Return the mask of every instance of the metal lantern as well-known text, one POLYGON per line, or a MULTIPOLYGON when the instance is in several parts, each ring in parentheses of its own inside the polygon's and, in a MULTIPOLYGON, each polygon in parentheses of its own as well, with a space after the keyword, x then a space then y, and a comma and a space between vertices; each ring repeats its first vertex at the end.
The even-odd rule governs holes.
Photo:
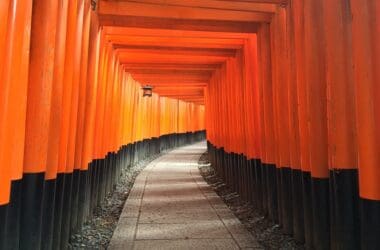
POLYGON ((91 8, 94 12, 96 10, 97 4, 97 0, 91 0, 91 8))
POLYGON ((149 85, 146 85, 142 87, 143 91, 143 97, 147 96, 150 97, 152 96, 152 91, 153 87, 149 85))

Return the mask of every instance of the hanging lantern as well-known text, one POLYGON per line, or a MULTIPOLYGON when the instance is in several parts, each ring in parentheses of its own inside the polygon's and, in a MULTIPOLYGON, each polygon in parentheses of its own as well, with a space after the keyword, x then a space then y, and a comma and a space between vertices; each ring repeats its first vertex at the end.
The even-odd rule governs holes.
POLYGON ((91 0, 91 8, 94 12, 96 10, 97 4, 97 0, 91 0))
POLYGON ((143 93, 143 97, 147 96, 150 97, 152 96, 152 91, 153 87, 149 85, 146 85, 142 87, 143 93))

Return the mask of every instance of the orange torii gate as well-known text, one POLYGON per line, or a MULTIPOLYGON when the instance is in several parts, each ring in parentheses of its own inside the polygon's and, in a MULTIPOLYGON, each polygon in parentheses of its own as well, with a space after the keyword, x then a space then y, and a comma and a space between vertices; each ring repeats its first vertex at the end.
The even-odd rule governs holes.
POLYGON ((70 233, 78 229, 90 215, 93 209, 112 188, 113 184, 118 180, 118 173, 123 164, 131 164, 161 150, 180 145, 202 137, 204 126, 204 109, 202 105, 153 94, 152 98, 143 98, 140 84, 125 71, 121 62, 122 55, 105 40, 106 34, 98 24, 97 15, 91 10, 90 1, 44 1, 2 1, 0 8, 3 20, 1 26, 1 53, 2 57, 1 74, 1 152, 0 182, 1 226, 0 249, 16 248, 53 249, 66 248, 70 233))
POLYGON ((311 249, 374 249, 380 246, 379 230, 380 226, 379 116, 380 2, 367 0, 239 0, 235 1, 203 0, 143 0, 135 1, 97 0, 0 0, 0 249, 65 249, 71 233, 77 231, 117 181, 121 168, 158 152, 204 138, 205 128, 213 166, 226 183, 269 218, 280 225, 284 233, 290 234, 311 249), (143 96, 143 85, 152 85, 154 93, 150 98, 143 96))

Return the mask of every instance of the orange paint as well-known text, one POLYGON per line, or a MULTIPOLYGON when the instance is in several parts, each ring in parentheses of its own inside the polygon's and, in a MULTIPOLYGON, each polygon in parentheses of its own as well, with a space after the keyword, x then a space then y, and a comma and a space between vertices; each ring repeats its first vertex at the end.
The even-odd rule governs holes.
POLYGON ((305 59, 304 63, 305 67, 305 78, 307 86, 308 96, 308 121, 310 152, 311 173, 313 177, 322 178, 326 178, 329 176, 327 151, 327 138, 326 89, 326 82, 324 62, 325 62, 325 46, 320 42, 324 40, 323 25, 323 13, 321 13, 322 9, 319 2, 311 1, 306 1, 304 6, 305 16, 305 48, 305 59))
MULTIPOLYGON (((0 94, 0 141, 3 142, 5 141, 5 124, 7 103, 6 92, 4 91, 6 87, 4 79, 4 71, 9 63, 9 57, 6 57, 7 49, 6 51, 7 37, 9 42, 8 31, 10 29, 12 29, 12 22, 8 27, 8 19, 10 3, 10 0, 0 2, 0 23, 3 23, 0 26, 0 65, 2 65, 0 68, 0 86, 3 91, 0 94)), ((9 200, 10 186, 10 171, 8 167, 4 164, 0 164, 0 205, 6 204, 9 200)), ((0 143, 0 162, 4 162, 5 143, 0 143)))
POLYGON ((26 123, 25 138, 24 165, 24 173, 40 173, 46 171, 49 141, 49 134, 52 94, 54 73, 54 60, 55 52, 57 23, 58 7, 58 2, 54 1, 38 0, 34 2, 33 7, 31 38, 31 46, 29 70, 28 90, 26 123))
POLYGON ((49 136, 46 166, 46 170, 45 179, 54 179, 58 171, 59 162, 60 144, 60 138, 62 119, 61 115, 62 111, 63 82, 64 64, 65 60, 66 36, 68 9, 68 0, 60 0, 58 4, 57 31, 56 31, 54 63, 53 81, 51 97, 50 119, 49 126, 49 136))
POLYGON ((351 3, 352 14, 354 18, 352 24, 353 52, 354 76, 355 83, 356 103, 358 154, 359 180, 359 191, 362 198, 380 201, 380 187, 379 183, 380 175, 379 167, 380 163, 380 157, 378 152, 380 135, 379 128, 380 124, 379 115, 379 88, 378 83, 380 79, 378 69, 380 63, 378 58, 380 55, 380 49, 376 39, 379 39, 379 26, 380 22, 378 15, 380 9, 380 5, 375 2, 371 4, 363 1, 356 0, 352 0, 351 3))
POLYGON ((274 120, 273 97, 272 99, 273 93, 272 78, 270 70, 272 63, 270 53, 270 46, 269 48, 270 40, 269 25, 263 25, 260 30, 258 34, 258 61, 259 79, 259 83, 262 87, 263 97, 263 113, 266 115, 261 119, 264 119, 265 150, 264 148, 265 155, 262 155, 264 163, 270 164, 274 164, 276 155, 275 154, 276 147, 274 131, 274 120))
POLYGON ((4 154, 5 158, 3 164, 7 166, 13 166, 10 168, 12 180, 17 180, 22 178, 23 168, 23 161, 25 134, 25 127, 28 80, 29 57, 32 3, 29 1, 14 1, 12 5, 12 27, 9 31, 8 36, 8 47, 7 47, 9 63, 9 68, 5 68, 4 72, 5 76, 5 88, 2 90, 5 94, 7 102, 6 112, 5 116, 7 121, 4 140, 7 146, 4 154))
POLYGON ((355 91, 352 62, 352 51, 351 47, 352 41, 351 20, 350 7, 348 2, 339 2, 323 1, 325 12, 324 18, 326 37, 326 69, 327 91, 327 112, 329 148, 329 169, 352 169, 357 167, 356 129, 354 112, 355 108, 355 91))
POLYGON ((73 61, 75 50, 75 44, 77 9, 77 0, 69 1, 68 6, 67 28, 66 35, 66 42, 65 59, 64 66, 62 98, 61 111, 61 125, 60 144, 59 149, 60 151, 59 156, 58 169, 58 173, 67 173, 72 172, 72 168, 68 166, 69 152, 68 148, 69 144, 70 124, 70 116, 72 100, 73 76, 73 61))
POLYGON ((295 54, 296 78, 297 91, 298 101, 297 99, 298 107, 298 113, 299 121, 298 121, 300 141, 300 162, 302 171, 307 172, 311 172, 310 159, 310 150, 308 122, 308 95, 306 83, 305 72, 305 47, 304 34, 305 30, 304 23, 304 0, 295 0, 293 6, 294 26, 295 54))

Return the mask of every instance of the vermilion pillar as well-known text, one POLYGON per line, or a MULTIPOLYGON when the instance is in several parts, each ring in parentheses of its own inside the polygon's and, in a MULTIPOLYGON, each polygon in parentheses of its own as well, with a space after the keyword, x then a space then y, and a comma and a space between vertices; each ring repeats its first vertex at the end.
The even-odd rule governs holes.
POLYGON ((275 153, 276 147, 274 131, 274 111, 272 98, 273 94, 273 88, 271 70, 272 64, 270 46, 270 30, 268 24, 262 24, 258 34, 258 60, 259 82, 262 87, 264 107, 263 108, 265 116, 260 118, 264 119, 265 143, 265 155, 263 155, 263 161, 261 167, 257 169, 257 176, 261 176, 262 184, 263 206, 264 211, 268 211, 269 216, 274 220, 276 220, 277 202, 276 196, 277 190, 273 173, 275 172, 275 159, 276 155, 275 153), (269 187, 269 181, 271 181, 271 185, 269 187))
POLYGON ((83 22, 82 33, 80 71, 79 80, 77 122, 76 140, 75 145, 74 164, 78 170, 79 174, 78 183, 78 196, 76 222, 74 222, 72 226, 76 231, 82 224, 88 209, 89 200, 87 187, 89 187, 88 178, 88 167, 89 161, 84 167, 82 164, 84 137, 84 131, 86 122, 85 117, 86 98, 87 76, 89 69, 89 64, 88 60, 89 54, 89 44, 91 13, 90 1, 86 0, 83 5, 83 22))
POLYGON ((292 221, 292 201, 291 174, 290 153, 289 140, 290 142, 289 119, 289 92, 292 91, 289 87, 288 70, 289 60, 289 44, 287 34, 287 12, 285 7, 279 7, 275 19, 272 24, 272 40, 271 38, 272 45, 273 71, 274 97, 276 136, 278 145, 276 165, 277 165, 278 194, 279 214, 280 222, 286 233, 291 234, 293 230, 292 221))
POLYGON ((295 54, 296 47, 295 26, 296 18, 294 8, 294 1, 292 4, 288 4, 286 8, 286 24, 287 54, 286 69, 288 72, 287 76, 288 82, 288 86, 289 114, 288 112, 289 120, 290 163, 291 169, 291 178, 290 178, 292 198, 292 215, 293 235, 298 241, 303 242, 304 240, 304 216, 303 205, 302 182, 301 157, 300 156, 300 126, 299 122, 300 120, 298 106, 297 72, 296 53, 295 54))
MULTIPOLYGON (((7 0, 0 3, 0 23, 2 23, 0 30, 0 63, 3 67, 0 67, 0 88, 4 89, 3 82, 3 70, 5 66, 6 62, 5 55, 6 50, 5 49, 7 40, 8 20, 8 10, 11 1, 7 0)), ((4 164, 0 164, 0 220, 5 221, 7 214, 7 205, 9 201, 10 189, 10 175, 6 165, 4 164)), ((4 96, 0 94, 0 141, 3 141, 4 136, 5 120, 4 122, 5 117, 4 114, 6 105, 4 96)), ((5 238, 5 225, 0 225, 0 242, 3 242, 5 238)), ((0 162, 2 162, 3 156, 4 147, 4 143, 0 143, 0 162)))
POLYGON ((361 225, 360 226, 361 248, 366 249, 376 248, 380 246, 379 228, 380 222, 380 173, 379 169, 380 163, 379 146, 380 140, 380 87, 379 83, 380 79, 380 47, 379 43, 380 35, 380 3, 376 1, 351 0, 353 52, 354 75, 356 98, 357 133, 358 151, 359 185, 361 225))
POLYGON ((304 1, 305 29, 304 35, 305 35, 304 45, 305 53, 305 78, 307 86, 308 98, 308 121, 310 150, 311 182, 311 192, 313 212, 313 246, 318 249, 328 249, 330 245, 329 224, 329 184, 328 180, 329 174, 328 168, 327 131, 326 95, 325 60, 325 49, 324 44, 325 38, 323 20, 323 12, 322 3, 318 1, 308 0, 304 1))
POLYGON ((326 42, 326 58, 327 106, 328 144, 328 151, 330 175, 330 197, 331 249, 359 249, 359 226, 358 195, 356 131, 355 120, 355 98, 354 83, 352 61, 352 45, 351 22, 352 19, 349 1, 323 1, 325 34, 326 42))
POLYGON ((76 36, 78 9, 78 0, 69 1, 68 6, 67 27, 66 36, 66 44, 63 83, 62 103, 61 104, 62 109, 61 118, 62 118, 61 123, 60 146, 58 171, 65 174, 62 215, 62 223, 60 233, 61 237, 60 242, 61 247, 65 248, 68 240, 70 223, 71 205, 72 176, 73 166, 70 166, 70 152, 69 148, 70 142, 70 130, 71 112, 73 103, 72 99, 74 71, 74 62, 73 58, 75 58, 74 54, 76 50, 76 36))
POLYGON ((80 111, 79 102, 80 94, 80 90, 83 83, 80 82, 82 66, 81 65, 83 53, 82 52, 83 48, 82 45, 84 32, 83 28, 84 24, 84 4, 85 0, 78 0, 77 5, 77 11, 75 21, 75 27, 74 40, 73 38, 74 45, 72 57, 70 61, 72 65, 72 77, 71 82, 72 86, 69 125, 68 143, 66 169, 68 173, 72 174, 71 201, 70 229, 69 233, 75 230, 77 226, 78 204, 80 170, 80 166, 77 166, 75 160, 75 153, 77 145, 76 142, 77 133, 80 126, 78 123, 78 114, 80 111))
POLYGON ((58 248, 60 243, 61 233, 62 214, 64 190, 64 169, 60 163, 60 152, 61 128, 63 121, 62 115, 63 110, 62 105, 63 91, 66 86, 63 81, 64 77, 64 68, 66 45, 67 18, 68 14, 68 0, 60 0, 58 3, 58 12, 56 38, 54 62, 53 82, 51 98, 51 108, 49 128, 49 136, 47 162, 46 168, 45 179, 52 182, 55 178, 55 194, 53 206, 54 210, 53 219, 50 219, 50 222, 53 226, 53 237, 52 248, 58 248))
POLYGON ((2 91, 3 96, 1 98, 4 105, 1 109, 0 113, 5 120, 1 121, 4 126, 0 136, 4 145, 2 152, 0 152, 0 161, 8 170, 5 176, 10 176, 12 181, 11 191, 8 189, 8 196, 10 191, 10 203, 8 207, 7 219, 3 222, 6 232, 4 246, 9 245, 16 248, 19 246, 20 224, 14 222, 19 222, 21 209, 21 197, 24 151, 25 124, 27 97, 30 36, 32 5, 30 1, 19 1, 12 1, 9 6, 7 41, 5 56, 6 61, 3 68, 2 91))
POLYGON ((308 118, 309 120, 308 105, 309 101, 305 75, 305 29, 304 0, 294 0, 292 6, 294 21, 294 38, 295 48, 294 52, 295 56, 297 99, 298 108, 300 145, 300 160, 302 175, 302 201, 303 209, 304 231, 305 245, 312 248, 312 238, 313 234, 312 219, 311 184, 310 150, 309 133, 309 127, 308 118))
MULTIPOLYGON (((56 39, 58 3, 55 1, 37 1, 33 2, 30 63, 29 70, 27 109, 25 137, 24 168, 22 199, 21 233, 20 238, 21 248, 27 248, 31 245, 39 248, 42 243, 42 228, 50 228, 48 225, 52 219, 54 208, 51 204, 54 204, 55 182, 51 181, 44 183, 48 152, 51 106, 54 71, 54 62, 56 39), (43 212, 48 219, 43 221, 48 224, 41 224, 43 212)), ((52 241, 52 230, 45 230, 44 240, 44 244, 52 241)))
MULTIPOLYGON (((8 19, 10 3, 10 0, 6 1, 2 1, 0 4, 0 21, 2 24, 0 27, 0 57, 2 67, 0 67, 0 85, 1 89, 5 89, 4 71, 9 63, 7 56, 6 58, 7 53, 6 46, 9 41, 10 37, 8 37, 8 19)), ((10 185, 10 174, 5 164, 1 164, 0 169, 0 206, 3 212, 5 209, 5 204, 9 203, 10 185)), ((2 142, 5 135, 5 115, 7 104, 6 92, 2 91, 0 102, 0 139, 2 142)), ((2 160, 4 156, 5 145, 1 142, 0 149, 0 159, 2 160)), ((5 217, 5 211, 4 214, 5 217)))

